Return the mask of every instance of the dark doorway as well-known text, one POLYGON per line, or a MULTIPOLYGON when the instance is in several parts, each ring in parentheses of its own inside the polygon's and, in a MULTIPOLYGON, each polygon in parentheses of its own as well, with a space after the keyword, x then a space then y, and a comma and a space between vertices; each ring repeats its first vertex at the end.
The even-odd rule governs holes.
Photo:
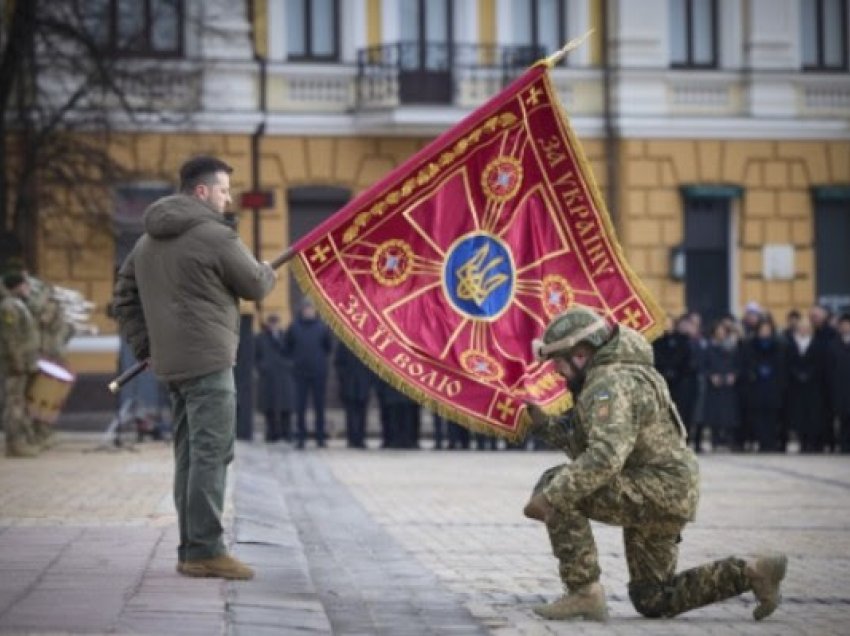
MULTIPOLYGON (((289 244, 291 245, 331 216, 345 205, 351 197, 351 191, 345 188, 318 186, 291 187, 287 192, 289 216, 289 244)), ((295 281, 294 277, 290 273, 290 306, 294 316, 303 297, 301 290, 295 281)))
POLYGON ((453 45, 452 0, 400 0, 401 38, 399 54, 399 97, 402 104, 450 104, 453 99, 453 80, 451 71, 453 64, 453 45))
POLYGON ((826 306, 835 312, 850 310, 850 195, 843 197, 815 198, 815 243, 816 267, 816 290, 818 303, 826 306))
POLYGON ((703 323, 707 325, 730 312, 730 255, 729 248, 731 199, 724 197, 685 196, 685 292, 687 309, 697 311, 703 316, 703 323))

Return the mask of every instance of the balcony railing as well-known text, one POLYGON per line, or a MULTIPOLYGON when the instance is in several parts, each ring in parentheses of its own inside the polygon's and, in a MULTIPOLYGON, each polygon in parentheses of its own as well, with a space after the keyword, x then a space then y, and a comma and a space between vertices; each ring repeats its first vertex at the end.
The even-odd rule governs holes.
POLYGON ((544 56, 544 50, 531 46, 506 46, 471 44, 454 44, 427 42, 398 42, 359 50, 356 93, 358 109, 391 108, 401 105, 453 105, 466 107, 478 105, 494 94, 529 65, 544 56))

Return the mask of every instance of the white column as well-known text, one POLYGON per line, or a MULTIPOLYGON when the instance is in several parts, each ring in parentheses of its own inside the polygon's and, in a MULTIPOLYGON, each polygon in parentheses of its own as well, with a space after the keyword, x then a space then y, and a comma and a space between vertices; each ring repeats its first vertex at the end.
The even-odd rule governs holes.
POLYGON ((286 0, 267 0, 267 27, 268 49, 268 58, 272 61, 285 61, 287 56, 286 29, 286 21, 285 8, 286 0))
POLYGON ((201 17, 201 49, 204 57, 219 59, 253 59, 253 48, 251 40, 251 26, 247 18, 245 3, 234 3, 227 0, 208 0, 202 4, 201 17))
POLYGON ((614 90, 615 109, 623 115, 653 115, 666 108, 668 98, 664 72, 670 66, 669 5, 668 0, 642 0, 638 3, 631 0, 608 0, 611 22, 609 26, 612 64, 625 70, 614 90), (631 72, 627 70, 635 67, 646 69, 658 69, 658 72, 631 72))
POLYGON ((357 59, 357 50, 367 47, 367 29, 366 0, 346 0, 340 3, 340 32, 341 62, 355 63, 357 59))
POLYGON ((516 44, 514 36, 514 31, 512 27, 512 0, 497 0, 496 5, 496 39, 498 44, 503 45, 511 45, 516 44))
MULTIPOLYGON (((590 27, 590 0, 568 0, 566 20, 567 24, 566 39, 570 40, 585 34, 590 27)), ((584 45, 569 53, 567 57, 567 65, 573 67, 583 67, 589 64, 591 47, 590 39, 602 37, 598 26, 596 32, 586 41, 584 45)), ((562 45, 567 43, 563 41, 562 45)))
POLYGON ((743 26, 745 22, 745 8, 741 0, 718 0, 718 47, 719 69, 739 69, 743 64, 744 39, 743 26))
POLYGON ((200 52, 206 61, 204 66, 202 100, 204 109, 217 110, 249 111, 257 108, 256 65, 250 63, 253 59, 253 44, 251 40, 251 26, 248 20, 245 3, 235 3, 228 0, 206 0, 201 11, 200 52))
POLYGON ((381 22, 381 40, 380 44, 395 43, 399 41, 400 37, 400 14, 397 0, 382 0, 381 5, 382 9, 381 22))
POLYGON ((454 42, 464 44, 474 44, 478 43, 478 13, 476 0, 457 0, 453 3, 454 11, 453 19, 454 25, 454 32, 453 34, 454 42))
POLYGON ((745 34, 750 66, 754 69, 798 69, 800 65, 800 0, 749 0, 749 33, 745 34))
MULTIPOLYGON (((749 0, 748 31, 745 35, 745 64, 756 70, 797 70, 800 64, 800 17, 799 0, 749 0)), ((797 93, 793 84, 788 78, 772 74, 760 74, 756 72, 749 88, 749 101, 752 116, 780 117, 784 116, 793 117, 797 109, 797 93)))
POLYGON ((668 0, 642 0, 638 2, 631 0, 609 0, 615 18, 612 25, 612 47, 615 59, 624 67, 646 67, 667 68, 670 64, 669 41, 669 7, 668 0))

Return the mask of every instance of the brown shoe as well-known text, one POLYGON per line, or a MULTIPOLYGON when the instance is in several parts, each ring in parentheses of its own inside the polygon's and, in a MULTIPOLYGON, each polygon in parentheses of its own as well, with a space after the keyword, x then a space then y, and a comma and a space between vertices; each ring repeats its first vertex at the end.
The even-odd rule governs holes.
POLYGON ((40 452, 40 448, 22 440, 11 440, 7 439, 6 442, 5 453, 7 457, 14 458, 30 458, 37 457, 40 452))
POLYGON ((747 564, 746 572, 754 594, 759 603, 753 611, 754 620, 761 620, 773 613, 781 601, 780 586, 786 572, 788 558, 783 554, 759 556, 747 564))
POLYGON ((210 577, 234 580, 251 580, 254 576, 254 570, 230 555, 224 554, 210 559, 194 560, 187 560, 182 565, 182 574, 192 577, 210 577))
POLYGON ((600 583, 596 582, 567 594, 553 602, 547 604, 535 606, 532 610, 541 617, 551 620, 567 620, 580 618, 604 623, 608 617, 608 611, 604 589, 600 583))

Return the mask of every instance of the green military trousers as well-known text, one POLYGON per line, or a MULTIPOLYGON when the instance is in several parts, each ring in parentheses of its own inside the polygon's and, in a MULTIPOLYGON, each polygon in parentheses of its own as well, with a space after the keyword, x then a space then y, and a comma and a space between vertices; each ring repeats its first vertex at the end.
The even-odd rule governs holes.
MULTIPOLYGON (((647 618, 669 617, 738 595, 751 589, 745 570, 745 560, 734 557, 720 560, 676 574, 678 547, 685 521, 664 516, 645 503, 635 501, 636 489, 621 475, 568 509, 558 508, 546 523, 554 555, 559 561, 560 576, 568 590, 572 591, 599 580, 600 574, 597 551, 590 525, 590 520, 623 527, 624 546, 630 578, 629 595, 636 610, 647 618)), ((558 466, 544 472, 534 489, 534 494, 541 492, 562 466, 558 466)))
POLYGON ((225 494, 227 465, 233 460, 236 416, 236 396, 233 369, 228 368, 202 376, 169 384, 174 424, 174 451, 175 455, 174 500, 178 518, 180 541, 177 554, 180 561, 209 559, 225 553, 221 520, 225 494))

